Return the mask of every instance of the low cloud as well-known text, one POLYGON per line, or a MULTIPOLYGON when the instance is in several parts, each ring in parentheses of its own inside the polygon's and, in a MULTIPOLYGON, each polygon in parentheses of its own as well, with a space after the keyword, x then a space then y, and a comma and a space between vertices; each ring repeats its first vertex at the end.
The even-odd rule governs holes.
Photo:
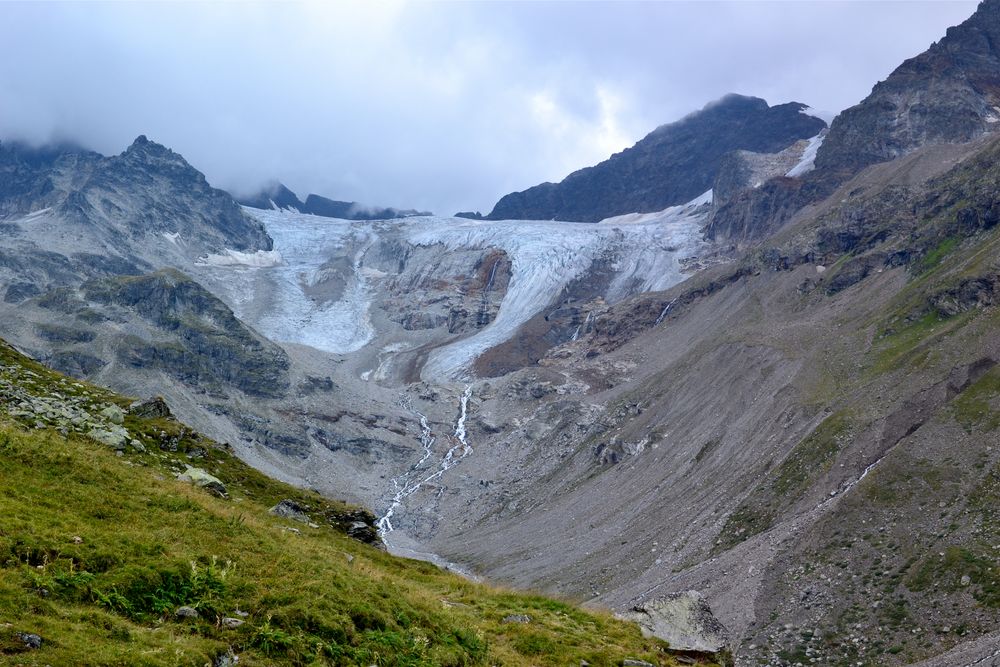
POLYGON ((146 134, 180 152, 221 187, 244 191, 277 177, 302 196, 310 192, 371 205, 435 210, 488 210, 501 195, 547 180, 556 181, 633 143, 661 123, 672 121, 728 92, 758 95, 773 103, 795 100, 832 112, 855 103, 905 58, 918 53, 975 10, 975 1, 899 3, 339 3, 74 3, 0 4, 0 136, 32 140, 72 139, 109 154, 123 150, 137 134, 146 134))

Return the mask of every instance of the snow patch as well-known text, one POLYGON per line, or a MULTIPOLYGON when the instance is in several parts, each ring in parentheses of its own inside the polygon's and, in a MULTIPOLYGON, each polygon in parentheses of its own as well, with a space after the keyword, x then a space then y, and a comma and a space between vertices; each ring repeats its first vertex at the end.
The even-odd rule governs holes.
POLYGON ((828 133, 824 130, 817 135, 809 139, 808 143, 799 162, 784 175, 790 177, 798 177, 815 169, 815 160, 819 149, 828 133))
POLYGON ((800 113, 807 116, 817 118, 825 122, 829 126, 838 114, 833 112, 818 110, 808 106, 800 110, 800 113))
MULTIPOLYGON (((259 250, 253 253, 246 253, 230 249, 225 249, 223 254, 208 254, 198 259, 197 264, 225 267, 267 268, 280 265, 283 261, 280 253, 275 250, 267 251, 259 250)), ((172 238, 166 234, 171 241, 176 241, 176 236, 172 238)))
POLYGON ((178 240, 180 236, 179 232, 163 232, 162 235, 165 239, 169 241, 175 245, 178 245, 178 240))

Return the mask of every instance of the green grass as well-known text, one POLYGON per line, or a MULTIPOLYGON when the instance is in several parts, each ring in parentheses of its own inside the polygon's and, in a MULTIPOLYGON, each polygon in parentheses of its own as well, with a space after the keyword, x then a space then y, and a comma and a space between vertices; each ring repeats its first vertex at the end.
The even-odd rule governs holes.
POLYGON ((796 445, 772 474, 770 484, 761 486, 729 516, 712 553, 720 553, 751 537, 769 529, 780 512, 798 500, 816 478, 829 469, 841 447, 842 441, 853 427, 852 414, 845 409, 828 416, 805 438, 796 445))
MULTIPOLYGON (((397 558, 344 536, 337 519, 356 509, 277 482, 247 467, 221 447, 170 419, 125 421, 130 432, 147 446, 147 453, 118 454, 78 434, 65 437, 50 429, 30 429, 5 415, 0 400, 0 665, 204 665, 232 648, 246 665, 578 665, 582 659, 593 665, 616 665, 629 656, 661 665, 677 664, 662 641, 643 638, 637 626, 545 597, 476 584, 425 563, 397 558), (230 498, 222 499, 174 479, 172 473, 194 446, 206 447, 205 458, 195 462, 226 482, 230 498), (308 504, 318 529, 270 516, 266 510, 282 497, 308 504), (42 649, 28 651, 16 637, 17 632, 38 633, 43 639, 42 649), (165 452, 156 447, 161 431, 180 440, 179 452, 165 452), (237 610, 248 614, 242 627, 228 630, 219 623, 223 617, 238 617, 237 610), (173 613, 181 605, 196 607, 199 618, 178 620, 173 613), (528 614, 531 623, 503 623, 509 614, 528 614)), ((127 404, 127 398, 58 376, 0 344, 0 362, 33 372, 32 386, 46 394, 59 390, 127 404)))
POLYGON ((984 432, 992 431, 1000 427, 1000 367, 993 367, 974 383, 968 387, 952 401, 951 408, 956 420, 968 432, 978 429, 984 432))
POLYGON ((960 239, 957 237, 947 237, 939 243, 925 254, 915 266, 914 271, 918 276, 924 277, 940 265, 945 257, 946 257, 958 246, 960 239))
POLYGON ((954 592, 963 588, 962 577, 968 577, 967 587, 974 598, 981 604, 988 607, 1000 607, 1000 570, 998 570, 996 557, 988 552, 991 547, 978 547, 967 544, 950 546, 943 551, 943 557, 935 552, 924 556, 911 572, 905 581, 905 585, 912 591, 926 591, 932 589, 944 592, 954 592))

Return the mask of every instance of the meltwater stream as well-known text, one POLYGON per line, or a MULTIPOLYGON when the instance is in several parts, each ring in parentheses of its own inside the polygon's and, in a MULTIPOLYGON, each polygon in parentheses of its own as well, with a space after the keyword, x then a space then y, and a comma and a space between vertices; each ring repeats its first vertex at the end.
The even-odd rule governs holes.
POLYGON ((475 581, 480 580, 474 573, 433 553, 420 550, 417 542, 407 536, 396 533, 391 519, 407 498, 411 496, 425 484, 439 478, 462 460, 474 452, 467 439, 466 424, 469 400, 472 396, 472 387, 468 384, 459 399, 459 412, 453 432, 454 443, 438 463, 434 472, 422 478, 420 468, 432 455, 435 438, 426 416, 410 406, 408 401, 403 404, 419 417, 421 431, 420 438, 422 457, 405 472, 392 480, 394 492, 389 507, 376 523, 382 540, 389 551, 395 555, 426 561, 475 581))
POLYGON ((389 507, 377 523, 377 527, 384 537, 395 530, 391 520, 406 498, 414 494, 424 485, 439 478, 460 461, 473 453, 473 448, 468 444, 465 425, 468 412, 468 403, 472 395, 472 385, 467 385, 459 400, 459 415, 456 421, 453 434, 453 443, 439 462, 434 472, 424 477, 420 477, 420 468, 430 458, 436 440, 425 415, 411 407, 410 410, 419 418, 421 429, 420 441, 423 454, 419 461, 402 474, 392 479, 394 492, 389 507))

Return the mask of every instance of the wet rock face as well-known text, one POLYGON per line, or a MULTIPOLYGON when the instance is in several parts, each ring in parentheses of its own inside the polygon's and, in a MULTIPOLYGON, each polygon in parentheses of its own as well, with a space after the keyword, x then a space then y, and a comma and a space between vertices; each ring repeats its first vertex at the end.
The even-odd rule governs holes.
POLYGON ((679 121, 659 128, 632 147, 595 166, 575 172, 558 184, 546 183, 503 197, 487 217, 491 219, 550 219, 590 222, 625 213, 657 211, 692 200, 711 188, 724 155, 738 149, 767 153, 778 152, 799 140, 815 136, 826 126, 822 120, 800 113, 806 105, 791 103, 770 107, 760 98, 730 95, 679 121))
POLYGON ((960 25, 949 29, 944 37, 923 53, 903 63, 884 81, 876 85, 870 95, 858 105, 843 112, 832 123, 829 136, 817 155, 817 168, 855 172, 867 165, 896 158, 926 144, 963 142, 1000 128, 1000 1, 985 0, 973 16, 960 25))
POLYGON ((388 275, 384 284, 387 297, 384 307, 389 317, 407 331, 446 329, 450 335, 474 332, 486 327, 496 318, 512 275, 512 261, 503 250, 493 248, 453 251, 444 256, 439 248, 416 248, 393 242, 385 242, 373 251, 373 264, 388 275))

